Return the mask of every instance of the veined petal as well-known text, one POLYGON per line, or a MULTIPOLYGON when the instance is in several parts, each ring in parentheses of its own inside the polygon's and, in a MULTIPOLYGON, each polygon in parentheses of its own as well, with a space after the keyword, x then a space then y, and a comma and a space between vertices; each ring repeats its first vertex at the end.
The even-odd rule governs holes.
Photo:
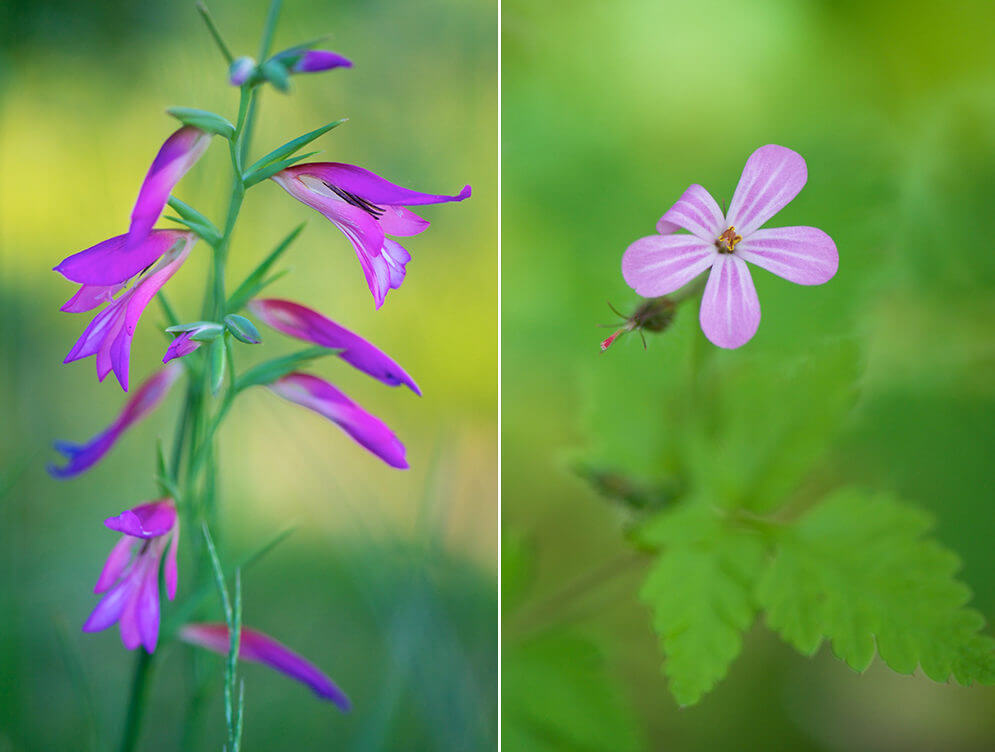
POLYGON ((803 158, 797 153, 785 147, 771 144, 759 148, 749 157, 733 196, 726 219, 727 224, 736 228, 736 232, 745 239, 772 217, 798 194, 807 181, 807 167, 803 158))
POLYGON ((718 254, 707 281, 700 307, 700 321, 703 331, 711 342, 720 347, 732 349, 743 345, 753 337, 757 330, 761 315, 759 301, 747 265, 742 259, 730 254, 718 254))
POLYGON ((735 255, 788 280, 802 285, 816 285, 825 283, 836 274, 839 262, 838 252, 834 242, 825 232, 813 227, 795 226, 758 230, 742 240, 735 249, 735 255))
POLYGON ((171 499, 163 499, 134 507, 104 521, 105 527, 138 538, 147 539, 165 535, 173 529, 177 520, 177 515, 175 507, 171 499))
POLYGON ((89 311, 105 303, 113 302, 114 296, 124 288, 124 283, 106 286, 96 285, 82 285, 76 293, 64 304, 60 307, 60 311, 73 313, 89 311))
POLYGON ((307 50, 293 66, 292 70, 296 73, 304 73, 319 72, 341 67, 350 68, 354 65, 350 60, 341 55, 334 52, 322 50, 307 50))
POLYGON ((67 478, 80 474, 98 462, 112 447, 127 428, 148 414, 162 401, 169 389, 182 373, 182 367, 177 364, 173 364, 162 369, 147 380, 127 402, 122 412, 110 426, 85 444, 79 445, 66 442, 56 442, 55 448, 70 460, 62 468, 50 464, 47 471, 55 478, 67 478))
POLYGON ((719 254, 713 243, 705 241, 693 235, 672 234, 644 237, 631 244, 624 253, 622 261, 622 271, 625 281, 639 295, 645 297, 656 297, 676 291, 712 266, 719 254))
POLYGON ((131 216, 131 222, 126 242, 128 248, 135 248, 149 234, 162 212, 174 187, 206 150, 211 140, 211 135, 192 126, 184 126, 173 133, 163 144, 156 156, 142 185, 131 216))
POLYGON ((400 206, 433 204, 463 200, 471 196, 471 186, 465 186, 457 195, 433 194, 423 193, 402 187, 387 180, 366 169, 347 164, 326 162, 293 165, 282 172, 297 176, 310 176, 379 206, 400 206))
POLYGON ((317 412, 335 423, 356 442, 391 466, 400 469, 408 469, 408 464, 405 458, 405 447, 381 420, 369 413, 328 382, 309 374, 292 373, 267 386, 274 392, 285 399, 317 412))
POLYGON ((162 551, 162 546, 158 546, 158 555, 152 555, 135 597, 135 606, 137 623, 142 645, 149 654, 153 653, 157 645, 160 619, 159 584, 159 563, 162 551))
POLYGON ((284 334, 325 347, 341 350, 339 356, 355 368, 390 386, 405 384, 415 393, 420 395, 420 390, 412 378, 392 359, 371 343, 314 310, 291 301, 276 299, 258 299, 250 302, 247 307, 266 324, 284 334))
POLYGON ((430 226, 429 222, 403 206, 385 206, 383 215, 378 219, 384 234, 404 237, 416 235, 424 231, 430 226))
POLYGON ((125 534, 112 549, 99 576, 94 588, 94 593, 99 594, 111 587, 121 576, 132 559, 133 548, 135 547, 135 541, 125 534))
POLYGON ((406 264, 411 260, 411 256, 409 252, 395 240, 389 238, 385 238, 383 248, 382 256, 387 266, 389 283, 390 289, 397 289, 401 286, 406 274, 406 264))
POLYGON ((702 240, 713 243, 726 226, 723 214, 718 204, 708 191, 700 185, 692 184, 681 197, 658 221, 656 228, 659 233, 664 235, 673 233, 682 228, 689 231, 702 240))
POLYGON ((194 236, 191 232, 175 230, 154 230, 132 248, 127 247, 128 234, 116 236, 64 259, 54 270, 71 281, 85 285, 108 286, 123 283, 150 266, 171 248, 181 241, 193 242, 194 236))
MULTIPOLYGON (((332 702, 345 712, 352 706, 344 692, 326 675, 304 658, 268 635, 253 629, 244 627, 240 630, 239 655, 240 660, 262 663, 310 687, 317 696, 332 702)), ((225 624, 200 623, 186 625, 180 629, 179 636, 181 640, 226 656, 230 646, 229 630, 225 624)))

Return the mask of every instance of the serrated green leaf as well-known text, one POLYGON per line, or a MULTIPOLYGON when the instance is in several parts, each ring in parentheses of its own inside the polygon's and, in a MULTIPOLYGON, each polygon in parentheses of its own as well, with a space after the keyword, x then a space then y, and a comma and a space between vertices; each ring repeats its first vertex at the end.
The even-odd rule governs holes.
POLYGON ((287 158, 252 171, 248 171, 243 174, 243 184, 246 189, 268 178, 302 160, 306 159, 319 153, 315 151, 287 158))
POLYGON ((674 697, 681 706, 694 705, 725 676, 731 663, 742 649, 742 633, 752 624, 756 611, 751 593, 765 566, 765 543, 755 531, 735 526, 704 505, 694 503, 659 515, 642 532, 643 541, 664 546, 640 590, 640 599, 653 610, 653 624, 666 658, 663 669, 674 697))
POLYGON ((502 734, 505 748, 533 752, 637 752, 645 748, 643 739, 633 714, 606 668, 604 659, 597 647, 590 640, 567 633, 558 633, 505 648, 502 670, 502 734))
POLYGON ((855 490, 842 490, 816 506, 780 539, 774 563, 758 584, 756 596, 767 612, 767 624, 803 654, 813 654, 824 639, 829 639, 836 655, 857 671, 864 671, 873 659, 875 648, 886 664, 899 673, 912 673, 918 665, 934 681, 947 681, 952 674, 959 683, 995 683, 995 641, 979 632, 985 622, 976 611, 963 607, 971 595, 967 587, 953 577, 960 565, 956 555, 924 536, 933 525, 929 515, 885 496, 874 496, 855 490))
POLYGON ((226 308, 229 312, 237 312, 264 287, 274 281, 276 276, 264 281, 265 276, 273 265, 302 231, 306 224, 302 223, 289 233, 276 247, 245 279, 227 301, 226 308))
POLYGON ((167 113, 186 125, 192 126, 208 133, 218 134, 230 140, 234 136, 235 126, 225 118, 215 113, 194 108, 182 107, 172 107, 167 109, 167 113))
POLYGON ((348 120, 348 118, 342 118, 296 138, 275 149, 258 160, 247 169, 245 173, 251 173, 271 163, 288 157, 309 143, 348 120))
POLYGON ((314 347, 302 350, 290 355, 266 361, 250 369, 239 376, 236 383, 236 390, 240 391, 253 386, 270 384, 286 375, 295 371, 311 361, 321 357, 338 354, 341 350, 319 347, 314 347))

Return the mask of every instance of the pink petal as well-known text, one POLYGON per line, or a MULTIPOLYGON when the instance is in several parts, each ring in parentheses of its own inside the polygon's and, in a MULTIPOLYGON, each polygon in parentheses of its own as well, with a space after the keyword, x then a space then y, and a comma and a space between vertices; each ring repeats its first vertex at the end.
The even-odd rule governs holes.
POLYGON ((89 311, 105 303, 113 302, 114 296, 124 288, 124 283, 106 286, 96 285, 82 285, 76 293, 64 304, 60 307, 60 311, 73 313, 89 311))
POLYGON ((700 323, 705 334, 712 343, 720 347, 732 349, 743 345, 753 337, 757 330, 761 315, 759 301, 747 265, 742 259, 730 254, 718 254, 705 288, 700 309, 700 323))
POLYGON ((290 301, 277 299, 256 299, 247 305, 265 324, 289 336, 326 347, 340 350, 339 356, 355 368, 390 386, 405 384, 414 392, 420 395, 420 390, 411 377, 392 359, 371 343, 316 311, 307 307, 290 301))
POLYGON ((204 343, 192 339, 193 332, 182 332, 174 338, 165 351, 162 362, 167 363, 172 360, 178 358, 183 357, 197 350, 204 343))
POLYGON ((132 559, 132 552, 135 545, 134 539, 124 535, 112 549, 99 576, 93 591, 97 594, 104 592, 117 582, 132 559))
POLYGON ((316 376, 300 373, 292 373, 267 386, 275 393, 290 401, 317 412, 335 423, 356 442, 391 466, 400 469, 409 468, 405 457, 405 447, 382 421, 366 411, 334 386, 316 376))
POLYGON ((322 50, 307 50, 293 66, 293 71, 297 73, 308 73, 324 71, 340 67, 350 68, 354 65, 350 60, 341 55, 334 52, 322 50))
POLYGON ((292 166, 282 172, 295 176, 308 175, 318 180, 328 183, 381 207, 400 205, 406 206, 432 204, 465 200, 471 195, 470 186, 465 186, 457 195, 434 194, 424 193, 405 188, 389 181, 364 168, 342 163, 326 163, 301 164, 292 166))
POLYGON ((192 240, 192 233, 176 230, 154 230, 141 242, 129 250, 126 246, 128 235, 116 236, 66 258, 53 269, 71 281, 86 285, 107 286, 123 283, 151 265, 176 244, 184 240, 192 240))
POLYGON ((637 240, 628 247, 622 258, 622 273, 626 282, 639 295, 645 297, 655 297, 674 292, 711 267, 719 253, 713 243, 704 241, 694 235, 672 234, 650 236, 637 240))
POLYGON ((813 227, 797 226, 757 230, 738 244, 735 250, 737 256, 788 280, 802 285, 816 285, 825 283, 836 274, 839 261, 837 249, 832 239, 823 231, 813 227))
POLYGON ((699 185, 693 183, 681 197, 658 221, 656 228, 660 234, 670 234, 681 228, 686 229, 701 239, 712 244, 726 226, 723 214, 715 200, 706 189, 699 185))
POLYGON ((154 653, 158 639, 160 616, 159 589, 159 556, 151 557, 150 562, 138 590, 135 600, 136 615, 138 628, 142 643, 148 653, 154 653))
POLYGON ((83 632, 95 632, 104 630, 118 621, 133 591, 133 582, 129 577, 120 581, 108 592, 104 596, 87 619, 82 628, 83 632))
POLYGON ((384 212, 379 221, 384 233, 390 235, 404 237, 416 235, 424 231, 430 226, 429 222, 403 206, 385 206, 384 212))
MULTIPOLYGON (((259 631, 243 627, 240 631, 239 656, 242 660, 262 663, 310 687, 318 697, 329 700, 346 712, 350 709, 351 703, 343 691, 312 663, 269 636, 259 631)), ((184 641, 227 656, 230 646, 229 633, 226 624, 187 624, 179 630, 179 637, 184 641)))
POLYGON ((791 149, 776 145, 766 145, 756 150, 748 159, 730 205, 726 220, 728 225, 735 227, 738 234, 745 238, 759 228, 793 199, 807 182, 807 169, 804 159, 791 149))
POLYGON ((165 535, 173 529, 177 520, 176 510, 171 498, 147 503, 125 511, 117 516, 106 519, 104 523, 107 528, 138 538, 147 539, 165 535))

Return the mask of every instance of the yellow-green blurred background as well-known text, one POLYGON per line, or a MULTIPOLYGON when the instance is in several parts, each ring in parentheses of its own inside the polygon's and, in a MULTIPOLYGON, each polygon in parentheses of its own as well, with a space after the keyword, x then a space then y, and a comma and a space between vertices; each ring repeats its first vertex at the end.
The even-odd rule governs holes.
MULTIPOLYGON (((276 50, 329 33, 325 46, 353 58, 356 68, 294 78, 290 96, 264 90, 250 160, 306 131, 346 115, 351 120, 315 143, 323 159, 356 163, 419 191, 450 192, 472 183, 470 201, 424 209, 433 227, 405 244, 413 256, 404 285, 376 312, 353 250, 339 230, 269 182, 249 191, 232 247, 229 290, 299 221, 309 224, 280 264, 294 269, 268 292, 308 304, 373 341, 400 362, 422 386, 424 397, 384 387, 332 357, 314 367, 391 426, 408 447, 409 472, 394 471, 352 443, 328 422, 259 388, 240 398, 220 436, 223 550, 234 559, 290 523, 297 532, 244 577, 244 620, 312 658, 350 694, 356 709, 344 716, 296 684, 261 667, 245 666, 245 749, 493 749, 497 726, 496 464, 497 344, 497 8, 492 0, 286 2, 274 38, 276 50)), ((85 440, 106 426, 125 400, 113 377, 98 385, 91 361, 60 365, 90 316, 57 312, 74 288, 50 270, 61 258, 124 230, 147 165, 176 124, 163 110, 175 104, 212 110, 234 119, 239 93, 226 83, 226 67, 190 2, 92 2, 7 0, 0 9, 0 400, 0 713, 0 750, 109 749, 117 742, 133 662, 115 631, 83 636, 79 628, 96 601, 91 588, 115 537, 100 521, 156 494, 152 479, 155 439, 172 437, 180 389, 87 475, 59 483, 44 473, 53 439, 85 440)), ((186 700, 187 648, 172 644, 157 665, 142 749, 178 749, 186 700)), ((221 224, 228 196, 230 163, 218 139, 174 193, 221 224)), ((234 53, 256 55, 268 1, 213 0, 209 4, 234 53)), ((202 243, 166 288, 183 321, 197 319, 210 250, 202 243)), ((165 346, 162 314, 153 303, 139 325, 131 360, 135 385, 156 367, 165 346)), ((219 749, 223 730, 220 659, 195 748, 219 749)), ((242 365, 300 347, 261 327, 265 343, 255 351, 238 348, 242 365)))
MULTIPOLYGON (((630 311, 638 300, 620 277, 620 256, 631 241, 654 232, 655 221, 694 182, 727 204, 749 153, 767 142, 793 147, 808 160, 809 185, 770 225, 817 225, 835 238, 841 258, 839 275, 824 287, 804 288, 755 270, 764 320, 748 351, 768 364, 800 356, 827 338, 857 336, 869 360, 857 412, 823 465, 829 485, 852 483, 897 493, 938 517, 937 537, 964 558, 963 576, 989 623, 995 616, 993 457, 995 453, 995 260, 990 241, 995 191, 995 5, 989 2, 756 0, 578 2, 506 0, 503 5, 503 274, 502 353, 504 557, 531 561, 527 583, 513 582, 516 601, 504 600, 504 739, 534 750, 989 750, 995 748, 995 690, 943 686, 894 674, 877 662, 861 678, 824 649, 810 661, 780 642, 758 621, 726 680, 697 707, 679 710, 667 691, 649 612, 635 597, 645 571, 636 567, 597 582, 583 577, 625 553, 617 512, 569 471, 573 457, 601 439, 590 414, 629 409, 634 432, 649 418, 631 391, 674 366, 673 349, 651 335, 647 352, 634 334, 600 355, 597 343, 610 332, 595 325, 614 321, 605 300, 630 311), (551 671, 526 673, 541 652, 551 671)), ((695 312, 681 311, 678 331, 694 325, 695 312)), ((715 360, 741 357, 718 351, 715 360)))

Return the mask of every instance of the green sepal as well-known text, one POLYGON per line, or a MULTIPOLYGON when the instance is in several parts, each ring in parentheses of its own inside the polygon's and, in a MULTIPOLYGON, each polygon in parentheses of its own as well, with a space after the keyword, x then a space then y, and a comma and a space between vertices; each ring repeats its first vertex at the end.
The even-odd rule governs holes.
POLYGON ((246 278, 229 298, 226 305, 226 310, 236 312, 240 309, 265 286, 271 283, 285 272, 277 273, 267 280, 263 279, 273 265, 297 237, 305 227, 305 223, 302 223, 289 233, 276 247, 246 278))
POLYGON ((209 133, 220 135, 230 140, 234 137, 235 126, 225 118, 215 113, 199 109, 184 107, 171 107, 165 111, 185 125, 194 127, 209 133))
POLYGON ((285 65, 278 61, 271 59, 261 64, 258 69, 263 78, 273 84, 273 86, 282 92, 287 92, 289 89, 289 78, 288 71, 285 65))
POLYGON ((237 339, 242 342, 248 344, 259 344, 261 341, 261 336, 255 326, 249 319, 237 314, 230 314, 224 317, 224 322, 228 331, 237 339))
POLYGON ((210 387, 212 395, 216 395, 219 391, 224 380, 226 363, 226 351, 224 337, 215 337, 210 345, 209 359, 210 367, 210 387))
POLYGON ((348 117, 337 120, 294 139, 288 142, 267 154, 255 162, 246 171, 247 175, 277 160, 281 160, 291 155, 309 143, 348 120, 348 117))
POLYGON ((202 321, 193 322, 167 327, 165 331, 171 333, 195 332, 191 335, 191 339, 201 342, 211 342, 224 332, 224 326, 216 322, 202 321))
POLYGON ((320 153, 316 151, 282 160, 254 171, 248 172, 243 174, 243 184, 246 189, 268 178, 302 160, 320 153))
POLYGON ((330 355, 338 354, 342 350, 318 347, 304 349, 290 355, 266 361, 252 368, 240 375, 236 381, 236 390, 240 391, 253 386, 270 384, 291 373, 313 360, 330 355))

